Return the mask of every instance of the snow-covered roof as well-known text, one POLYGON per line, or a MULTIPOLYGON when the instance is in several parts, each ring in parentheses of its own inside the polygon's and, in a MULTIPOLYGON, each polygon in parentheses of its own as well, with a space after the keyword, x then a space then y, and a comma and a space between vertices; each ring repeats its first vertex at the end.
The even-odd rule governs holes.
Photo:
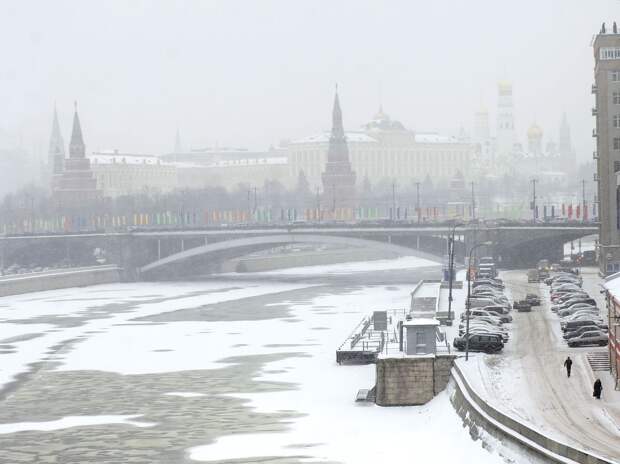
POLYGON ((413 318, 413 319, 406 321, 403 322, 403 326, 407 327, 428 326, 437 326, 440 324, 438 320, 434 318, 413 318))
POLYGON ((151 165, 156 165, 165 164, 157 157, 153 155, 134 154, 122 153, 115 151, 102 151, 98 152, 94 152, 88 156, 92 163, 97 164, 114 164, 151 165))
POLYGON ((415 139, 416 143, 460 143, 457 138, 452 136, 448 136, 440 135, 436 133, 415 133, 415 139))
POLYGON ((616 300, 620 301, 620 272, 608 276, 604 280, 603 287, 609 291, 616 300))
POLYGON ((245 166, 268 165, 280 165, 288 163, 288 157, 266 157, 264 158, 234 159, 230 160, 219 160, 215 162, 208 167, 224 167, 245 166))
MULTIPOLYGON (((330 132, 323 132, 323 133, 310 136, 290 142, 292 144, 322 143, 328 143, 330 136, 330 132)), ((378 141, 364 133, 360 132, 345 132, 345 137, 348 142, 365 143, 377 143, 378 141)))

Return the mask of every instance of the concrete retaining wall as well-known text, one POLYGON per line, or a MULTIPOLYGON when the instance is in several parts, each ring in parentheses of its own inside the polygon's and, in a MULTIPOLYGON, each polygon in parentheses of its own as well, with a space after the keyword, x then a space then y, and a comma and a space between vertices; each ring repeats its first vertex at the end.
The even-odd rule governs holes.
POLYGON ((97 284, 114 283, 121 281, 121 268, 114 266, 98 266, 82 268, 66 269, 37 273, 6 276, 0 279, 0 297, 5 296, 64 288, 88 286, 97 284))
POLYGON ((445 389, 450 379, 450 372, 455 356, 451 355, 438 355, 423 357, 381 358, 376 361, 376 404, 382 406, 401 406, 425 404, 429 401, 438 393, 445 389))
POLYGON ((456 385, 458 397, 455 406, 462 417, 467 415, 470 421, 474 421, 476 425, 497 436, 507 437, 542 457, 548 462, 567 464, 571 463, 590 464, 619 464, 616 462, 567 444, 546 436, 533 428, 493 407, 480 397, 467 381, 459 366, 455 362, 452 373, 456 385))
POLYGON ((222 272, 258 272, 305 266, 318 265, 325 265, 349 262, 374 260, 395 258, 395 255, 374 249, 353 248, 349 249, 334 250, 323 252, 301 252, 286 254, 276 254, 257 257, 234 259, 223 264, 222 267, 222 272))

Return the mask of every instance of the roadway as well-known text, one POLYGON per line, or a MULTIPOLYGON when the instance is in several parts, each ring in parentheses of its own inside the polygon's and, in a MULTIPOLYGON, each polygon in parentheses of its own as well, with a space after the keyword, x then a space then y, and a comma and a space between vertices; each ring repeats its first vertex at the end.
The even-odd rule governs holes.
MULTIPOLYGON (((549 308, 548 288, 545 284, 527 284, 526 273, 522 270, 501 273, 508 290, 516 300, 528 293, 541 293, 542 305, 529 313, 513 313, 512 336, 503 353, 498 356, 477 356, 475 367, 480 375, 477 379, 493 404, 527 421, 542 431, 554 437, 620 461, 620 392, 614 391, 609 372, 593 372, 586 358, 586 353, 606 350, 606 348, 568 348, 563 340, 558 318, 549 308), (592 384, 598 376, 604 382, 603 399, 598 401, 592 397, 592 384), (563 363, 569 354, 574 360, 572 376, 567 378, 563 363)), ((596 287, 596 274, 591 270, 586 273, 584 285, 594 298, 601 298, 596 287)), ((475 373, 468 365, 470 375, 475 373)))
MULTIPOLYGON (((0 236, 0 241, 10 240, 61 238, 131 236, 159 237, 170 236, 209 236, 232 235, 251 235, 271 233, 279 234, 294 233, 311 233, 315 234, 328 233, 379 233, 389 231, 395 233, 410 233, 414 232, 447 234, 451 232, 453 227, 449 225, 392 225, 388 224, 379 226, 363 224, 337 225, 326 225, 314 224, 312 225, 278 225, 257 227, 252 225, 238 225, 226 227, 200 228, 172 228, 138 227, 125 231, 90 231, 61 234, 55 233, 44 233, 0 236)), ((588 231, 593 234, 598 233, 598 224, 583 224, 555 225, 533 225, 477 227, 473 226, 460 226, 455 228, 457 235, 474 230, 502 230, 519 231, 536 230, 573 231, 588 231)))

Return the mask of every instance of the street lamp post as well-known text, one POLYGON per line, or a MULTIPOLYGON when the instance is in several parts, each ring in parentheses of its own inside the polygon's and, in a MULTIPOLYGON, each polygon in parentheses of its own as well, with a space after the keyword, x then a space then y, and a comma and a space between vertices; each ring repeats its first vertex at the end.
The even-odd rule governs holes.
POLYGON ((450 326, 452 319, 452 304, 453 298, 452 293, 453 289, 454 269, 454 253, 455 235, 455 231, 456 227, 464 225, 456 222, 452 225, 451 234, 449 238, 449 286, 448 311, 448 319, 450 326))
POLYGON ((468 360, 469 350, 469 345, 470 313, 471 284, 471 274, 470 274, 473 252, 478 248, 485 246, 491 246, 493 242, 487 241, 475 245, 470 249, 467 273, 468 288, 466 304, 466 333, 465 348, 466 354, 465 359, 468 360))

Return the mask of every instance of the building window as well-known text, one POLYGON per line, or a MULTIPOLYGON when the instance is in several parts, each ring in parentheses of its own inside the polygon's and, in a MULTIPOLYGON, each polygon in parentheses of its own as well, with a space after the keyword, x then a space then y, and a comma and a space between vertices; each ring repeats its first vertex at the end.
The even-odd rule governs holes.
POLYGON ((620 80, 620 71, 616 70, 612 71, 610 71, 609 76, 611 81, 615 82, 619 82, 620 80))
POLYGON ((620 104, 620 92, 613 92, 613 96, 612 98, 613 104, 617 105, 620 104))
POLYGON ((613 150, 620 150, 620 137, 614 137, 613 140, 613 150))
POLYGON ((620 48, 618 47, 601 47, 600 50, 600 59, 603 60, 611 60, 620 59, 620 48))
POLYGON ((620 114, 617 114, 613 116, 613 127, 616 128, 620 128, 620 114))
POLYGON ((614 161, 614 173, 620 172, 620 161, 614 161))

